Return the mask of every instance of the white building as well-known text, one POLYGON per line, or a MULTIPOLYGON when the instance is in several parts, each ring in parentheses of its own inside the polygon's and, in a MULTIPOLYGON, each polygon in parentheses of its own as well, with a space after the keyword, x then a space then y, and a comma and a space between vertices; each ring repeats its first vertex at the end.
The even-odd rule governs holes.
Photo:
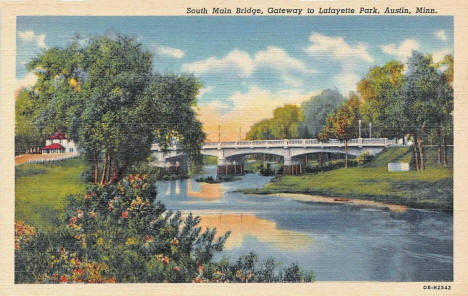
POLYGON ((72 140, 67 139, 66 135, 64 133, 56 132, 56 133, 50 136, 49 137, 46 141, 46 146, 42 147, 42 154, 61 153, 78 153, 77 148, 75 144, 72 140))

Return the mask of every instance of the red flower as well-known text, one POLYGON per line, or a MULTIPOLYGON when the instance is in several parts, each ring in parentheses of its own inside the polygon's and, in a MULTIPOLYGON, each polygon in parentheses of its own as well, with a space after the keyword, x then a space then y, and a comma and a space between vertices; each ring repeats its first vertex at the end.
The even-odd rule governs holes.
POLYGON ((69 221, 69 226, 72 226, 77 220, 77 218, 75 217, 71 217, 69 221))
POLYGON ((199 272, 203 272, 204 270, 204 266, 200 264, 199 266, 198 264, 198 268, 199 272))
POLYGON ((67 278, 66 275, 63 275, 61 276, 59 281, 61 282, 59 283, 66 283, 67 282, 67 278))
POLYGON ((128 211, 124 211, 123 213, 122 211, 121 217, 124 219, 128 218, 128 211))
POLYGON ((180 270, 180 267, 176 266, 172 268, 174 269, 173 270, 177 272, 181 271, 180 270))
POLYGON ((83 269, 77 269, 73 271, 74 273, 81 274, 81 276, 84 272, 83 269))
POLYGON ((136 184, 134 184, 131 186, 135 189, 139 188, 139 185, 135 183, 136 184))
POLYGON ((174 238, 171 243, 172 245, 177 246, 179 245, 179 243, 178 239, 174 238))
POLYGON ((148 242, 152 242, 153 240, 153 238, 151 236, 147 235, 146 234, 145 240, 148 242))
POLYGON ((163 261, 165 264, 169 264, 169 259, 166 255, 163 260, 163 261))

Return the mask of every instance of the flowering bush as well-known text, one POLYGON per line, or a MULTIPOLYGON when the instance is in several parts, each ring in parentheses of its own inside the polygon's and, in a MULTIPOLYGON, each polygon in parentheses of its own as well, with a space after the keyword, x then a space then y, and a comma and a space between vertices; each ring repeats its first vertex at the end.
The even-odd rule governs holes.
POLYGON ((70 196, 64 222, 55 232, 43 233, 36 233, 34 229, 22 223, 16 225, 16 282, 44 282, 48 283, 73 282, 190 282, 199 274, 199 267, 210 262, 215 252, 221 251, 229 232, 215 240, 215 229, 208 229, 202 233, 198 224, 200 219, 189 214, 184 220, 180 213, 167 212, 164 206, 156 199, 156 189, 153 180, 147 175, 130 175, 115 185, 90 185, 83 196, 70 196))

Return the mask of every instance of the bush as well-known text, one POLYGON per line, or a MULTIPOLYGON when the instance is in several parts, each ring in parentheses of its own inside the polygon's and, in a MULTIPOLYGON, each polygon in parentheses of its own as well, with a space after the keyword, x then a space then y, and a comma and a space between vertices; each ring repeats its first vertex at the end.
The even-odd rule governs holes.
POLYGON ((224 234, 215 240, 216 229, 208 229, 202 233, 198 224, 200 219, 189 214, 185 219, 180 213, 166 212, 164 205, 155 201, 156 193, 155 182, 146 175, 131 175, 115 185, 90 185, 85 196, 71 196, 66 211, 66 219, 62 225, 57 226, 57 231, 47 233, 37 232, 26 227, 21 223, 17 223, 15 260, 16 276, 15 281, 25 283, 92 282, 190 282, 198 275, 198 266, 210 263, 215 252, 220 252, 229 233, 224 234))

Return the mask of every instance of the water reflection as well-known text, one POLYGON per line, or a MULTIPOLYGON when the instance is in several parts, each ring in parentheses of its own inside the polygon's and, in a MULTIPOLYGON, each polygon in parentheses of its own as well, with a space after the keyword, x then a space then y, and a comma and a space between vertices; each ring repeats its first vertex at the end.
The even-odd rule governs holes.
POLYGON ((231 249, 242 246, 246 236, 254 236, 259 241, 265 243, 270 243, 275 249, 282 250, 290 250, 288 251, 307 249, 313 240, 306 234, 301 232, 279 229, 275 222, 260 218, 252 214, 222 214, 220 215, 197 215, 201 217, 200 225, 203 229, 207 227, 211 228, 216 227, 218 236, 230 230, 231 234, 225 245, 226 249, 231 249))
MULTIPOLYGON (((231 235, 227 241, 225 249, 219 256, 227 256, 231 261, 254 250, 261 259, 272 257, 284 264, 298 262, 304 270, 313 270, 318 281, 453 281, 453 216, 442 213, 409 209, 388 209, 372 207, 346 202, 341 204, 320 202, 319 197, 301 196, 294 198, 286 194, 280 194, 276 196, 250 196, 235 191, 239 189, 262 187, 270 181, 271 177, 248 174, 237 181, 218 184, 197 183, 194 179, 158 182, 159 198, 171 210, 187 213, 191 212, 201 217, 201 227, 216 227, 218 235, 231 230, 231 235)), ((216 166, 209 168, 203 177, 216 174, 216 166)))

